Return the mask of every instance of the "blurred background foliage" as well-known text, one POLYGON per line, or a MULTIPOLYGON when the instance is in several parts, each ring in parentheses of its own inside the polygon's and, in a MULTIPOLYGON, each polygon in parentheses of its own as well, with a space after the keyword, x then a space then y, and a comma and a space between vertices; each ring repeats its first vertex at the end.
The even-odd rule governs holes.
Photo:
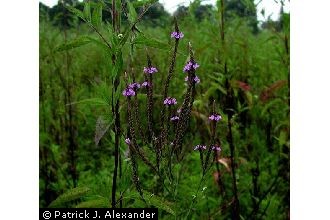
MULTIPOLYGON (((215 169, 210 172, 204 184, 205 188, 192 211, 192 219, 230 219, 228 210, 231 204, 231 178, 228 160, 230 153, 226 137, 227 133, 226 116, 222 107, 226 104, 225 78, 228 77, 234 90, 234 113, 233 136, 237 161, 237 179, 242 219, 288 219, 289 213, 289 41, 289 14, 282 12, 278 21, 268 20, 261 22, 257 20, 255 3, 251 0, 225 0, 225 44, 221 44, 220 29, 220 0, 216 6, 200 4, 202 1, 195 0, 187 7, 181 6, 172 14, 177 17, 180 29, 185 35, 180 44, 174 76, 170 86, 169 95, 176 97, 180 103, 186 87, 182 70, 187 58, 187 43, 192 42, 196 60, 200 65, 197 74, 202 82, 196 86, 197 93, 192 112, 192 117, 185 140, 187 158, 184 165, 178 164, 176 168, 185 172, 178 173, 180 181, 174 197, 166 192, 151 198, 150 205, 160 208, 160 219, 174 219, 172 211, 180 218, 180 212, 189 208, 200 178, 201 172, 198 152, 193 152, 193 146, 203 143, 207 144, 210 134, 207 118, 214 100, 223 119, 219 124, 216 135, 222 142, 220 173, 215 169), (215 180, 217 176, 222 176, 223 188, 219 187, 215 180), (227 60, 228 76, 224 77, 223 64, 227 60)), ((110 207, 111 184, 114 156, 114 133, 110 128, 98 145, 95 144, 95 131, 113 118, 109 105, 111 94, 109 68, 111 64, 107 52, 96 44, 88 43, 70 50, 60 50, 59 46, 85 35, 95 38, 99 37, 84 22, 69 11, 64 5, 70 5, 83 11, 85 3, 75 0, 63 0, 51 8, 39 2, 39 39, 40 151, 40 207, 110 207)), ((169 53, 171 46, 170 34, 173 30, 173 16, 166 11, 161 3, 155 2, 149 9, 138 26, 138 31, 160 43, 148 48, 153 64, 160 71, 154 77, 156 95, 161 95, 161 86, 165 79, 170 61, 169 53)), ((134 73, 137 82, 143 82, 143 67, 147 65, 145 46, 131 42, 123 47, 124 67, 127 72, 134 73)), ((120 149, 122 155, 124 175, 119 183, 119 188, 124 192, 124 207, 145 207, 132 183, 129 166, 127 162, 127 148, 122 137, 120 149)), ((157 182, 143 163, 139 168, 142 188, 154 193, 151 187, 157 182)), ((100 30, 108 39, 112 37, 107 24, 111 24, 111 3, 105 0, 102 15, 103 23, 100 30)), ((127 127, 125 105, 120 106, 123 130, 127 127)), ((143 1, 130 0, 138 13, 143 9, 143 1)), ((123 27, 128 25, 126 13, 121 13, 123 27)), ((141 111, 141 121, 146 121, 146 115, 141 111)), ((159 117, 160 113, 156 106, 155 117, 159 117)), ((146 99, 140 95, 142 107, 146 99)), ((127 4, 123 4, 123 11, 126 11, 127 4)), ((161 100, 157 99, 156 104, 161 105, 161 100)))

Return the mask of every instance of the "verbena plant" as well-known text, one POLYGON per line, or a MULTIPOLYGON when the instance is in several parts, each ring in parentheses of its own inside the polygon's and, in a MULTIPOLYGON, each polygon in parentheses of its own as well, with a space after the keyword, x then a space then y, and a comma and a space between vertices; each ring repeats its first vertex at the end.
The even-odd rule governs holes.
MULTIPOLYGON (((104 147, 109 145, 115 156, 102 155, 102 162, 108 163, 114 158, 114 164, 109 165, 107 171, 101 170, 102 178, 92 177, 97 186, 88 185, 91 177, 82 173, 79 179, 79 187, 65 193, 51 203, 51 207, 75 206, 80 207, 138 207, 155 206, 163 210, 160 216, 171 218, 191 218, 204 215, 219 217, 237 219, 240 215, 249 218, 262 218, 267 207, 277 207, 271 200, 278 196, 268 197, 280 182, 277 173, 272 173, 273 177, 268 177, 267 168, 257 154, 268 155, 261 149, 264 145, 263 130, 267 132, 267 142, 274 134, 284 146, 286 139, 286 135, 279 123, 283 117, 274 114, 279 98, 267 103, 276 88, 283 87, 283 82, 261 92, 265 100, 263 107, 249 90, 249 85, 241 81, 248 81, 254 86, 266 83, 267 77, 257 78, 243 71, 264 71, 259 69, 264 63, 253 56, 258 44, 250 42, 251 36, 237 35, 236 30, 248 32, 234 22, 225 25, 223 18, 223 6, 219 5, 219 23, 211 24, 204 22, 202 31, 201 25, 189 20, 179 20, 180 30, 177 22, 165 32, 170 40, 168 44, 149 37, 138 27, 138 23, 152 3, 112 1, 112 4, 87 2, 82 12, 68 5, 68 9, 82 19, 94 32, 57 46, 56 51, 66 51, 83 45, 94 44, 93 53, 104 54, 107 65, 99 67, 96 63, 95 68, 104 68, 105 81, 94 83, 95 89, 99 95, 93 98, 72 102, 80 98, 77 91, 76 97, 65 101, 66 106, 85 103, 91 103, 99 107, 84 112, 98 118, 97 112, 103 112, 96 122, 95 144, 104 147), (210 191, 206 187, 212 185, 207 177, 213 165, 215 165, 214 180, 219 189, 210 191), (102 9, 109 9, 112 13, 112 23, 102 23, 102 9), (238 167, 245 162, 238 155, 248 159, 251 163, 245 170, 238 167), (185 42, 195 39, 193 46, 198 49, 194 53, 192 45, 185 42), (200 33, 208 29, 217 36, 200 33), (121 19, 123 14, 128 16, 128 22, 124 23, 121 19), (155 49, 161 49, 166 52, 165 56, 155 49), (142 7, 140 15, 136 11, 136 7, 142 7), (250 60, 260 62, 254 67, 250 60), (102 188, 103 192, 94 192, 96 188, 102 188), (240 52, 245 50, 252 50, 245 53, 240 52), (202 65, 199 69, 196 61, 202 65), (271 126, 277 126, 275 132, 271 126), (251 47, 246 49, 245 43, 251 47), (139 46, 143 50, 137 51, 139 46), (238 123, 239 119, 244 126, 238 123)), ((83 149, 75 149, 74 155, 78 155, 83 149)), ((262 36, 260 41, 270 41, 262 36)), ((93 144, 84 142, 84 146, 93 144)), ((99 160, 93 155, 92 160, 99 160)), ((81 51, 89 53, 93 50, 81 51)), ((87 70, 89 65, 83 64, 87 70)))

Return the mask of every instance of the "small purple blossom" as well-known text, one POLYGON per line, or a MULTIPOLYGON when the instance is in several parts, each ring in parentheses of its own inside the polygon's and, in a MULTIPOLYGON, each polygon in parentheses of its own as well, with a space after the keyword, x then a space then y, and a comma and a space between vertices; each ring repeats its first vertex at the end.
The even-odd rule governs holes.
POLYGON ((155 67, 144 67, 144 73, 151 74, 158 72, 157 68, 155 67))
POLYGON ((195 150, 206 150, 206 146, 204 145, 196 145, 194 149, 195 150))
POLYGON ((170 118, 171 121, 175 121, 179 120, 179 117, 178 116, 174 116, 170 118))
POLYGON ((185 67, 183 69, 184 72, 188 72, 194 69, 195 71, 199 66, 200 65, 195 62, 194 63, 190 61, 185 65, 185 67))
POLYGON ((164 105, 173 105, 177 104, 177 102, 175 98, 168 97, 164 100, 163 104, 164 102, 164 105))
POLYGON ((222 119, 223 118, 219 115, 217 114, 213 114, 209 116, 209 120, 218 122, 218 121, 222 119))
POLYGON ((171 38, 173 38, 180 39, 184 37, 184 34, 181 32, 177 32, 175 31, 171 33, 171 38))
POLYGON ((140 85, 143 87, 150 87, 150 83, 147 81, 144 82, 140 85))
POLYGON ((221 147, 219 146, 212 146, 212 148, 211 149, 215 151, 221 151, 221 147))
POLYGON ((125 142, 128 146, 131 142, 129 138, 126 138, 125 141, 125 142))
POLYGON ((136 95, 135 91, 131 88, 130 89, 129 87, 125 89, 122 94, 127 97, 131 96, 135 96, 136 95))
POLYGON ((177 113, 181 113, 181 109, 180 107, 177 111, 177 113))
MULTIPOLYGON (((196 77, 195 75, 194 80, 196 84, 200 83, 200 80, 197 75, 196 77)), ((189 81, 187 80, 189 79, 187 75, 185 78, 185 81, 189 81)))
POLYGON ((141 86, 139 83, 134 83, 136 82, 130 84, 129 83, 128 88, 135 90, 139 89, 141 86))

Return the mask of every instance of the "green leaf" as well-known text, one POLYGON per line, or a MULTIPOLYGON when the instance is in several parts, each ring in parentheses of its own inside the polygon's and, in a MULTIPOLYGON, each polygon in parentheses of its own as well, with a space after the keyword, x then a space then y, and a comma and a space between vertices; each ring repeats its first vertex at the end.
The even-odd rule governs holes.
POLYGON ((91 2, 87 1, 85 3, 83 13, 85 18, 89 23, 91 20, 91 12, 90 3, 91 2))
POLYGON ((146 191, 143 191, 144 197, 147 203, 150 205, 154 206, 171 214, 175 216, 175 211, 169 206, 169 202, 164 200, 157 196, 146 191))
POLYGON ((102 4, 98 3, 95 7, 93 11, 92 18, 92 22, 91 20, 92 26, 93 24, 96 28, 97 27, 101 26, 102 22, 102 4))
POLYGON ((61 195, 48 206, 50 208, 56 208, 63 207, 69 202, 82 198, 82 197, 87 195, 90 191, 91 190, 87 187, 77 187, 72 189, 61 195))
POLYGON ((132 23, 137 20, 138 15, 137 14, 135 9, 132 3, 128 1, 127 0, 128 10, 128 18, 131 23, 132 23))
POLYGON ((80 104, 87 104, 98 105, 102 105, 109 106, 110 105, 107 100, 105 100, 101 98, 88 98, 90 99, 86 99, 75 102, 70 103, 69 105, 80 104))
POLYGON ((59 45, 55 48, 55 52, 63 51, 72 49, 82 46, 91 42, 91 40, 87 37, 83 37, 85 36, 78 38, 59 45))
POLYGON ((86 21, 86 19, 82 11, 79 10, 69 5, 65 5, 66 8, 71 12, 83 20, 86 21))
POLYGON ((108 208, 110 207, 110 203, 109 202, 106 198, 102 197, 100 198, 91 200, 79 203, 75 208, 108 208))
POLYGON ((151 38, 147 38, 146 36, 142 35, 138 35, 134 40, 132 44, 142 45, 165 50, 169 50, 170 49, 170 45, 159 41, 155 39, 151 38))

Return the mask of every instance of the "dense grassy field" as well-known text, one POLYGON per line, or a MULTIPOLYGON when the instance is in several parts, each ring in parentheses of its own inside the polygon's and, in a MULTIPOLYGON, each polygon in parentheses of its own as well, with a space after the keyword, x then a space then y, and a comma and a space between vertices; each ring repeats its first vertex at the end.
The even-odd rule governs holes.
POLYGON ((199 19, 188 11, 185 15, 178 16, 176 22, 173 17, 151 24, 150 20, 141 20, 144 10, 134 10, 138 5, 133 3, 123 8, 117 5, 115 9, 120 16, 108 22, 101 21, 99 8, 104 7, 102 3, 88 4, 81 14, 69 7, 70 15, 80 15, 83 19, 68 28, 59 26, 46 17, 40 16, 40 70, 39 74, 40 90, 40 207, 158 207, 160 219, 288 219, 289 213, 289 43, 289 14, 282 14, 280 27, 264 26, 255 31, 246 18, 238 16, 225 19, 225 10, 220 1, 206 18, 199 19), (148 82, 147 87, 133 88, 135 96, 122 95, 134 81, 138 83, 148 82), (177 105, 163 104, 166 97, 176 97, 177 105), (152 74, 144 72, 144 67, 156 67, 158 72, 152 74), (170 37, 175 30, 185 35, 179 39, 170 37), (200 66, 188 69, 183 70, 189 61, 200 66), (212 120, 211 115, 221 115, 221 121, 212 120), (177 115, 179 120, 170 120, 177 115), (206 147, 197 149, 198 144, 206 147), (197 75, 200 81, 194 80, 197 75))

